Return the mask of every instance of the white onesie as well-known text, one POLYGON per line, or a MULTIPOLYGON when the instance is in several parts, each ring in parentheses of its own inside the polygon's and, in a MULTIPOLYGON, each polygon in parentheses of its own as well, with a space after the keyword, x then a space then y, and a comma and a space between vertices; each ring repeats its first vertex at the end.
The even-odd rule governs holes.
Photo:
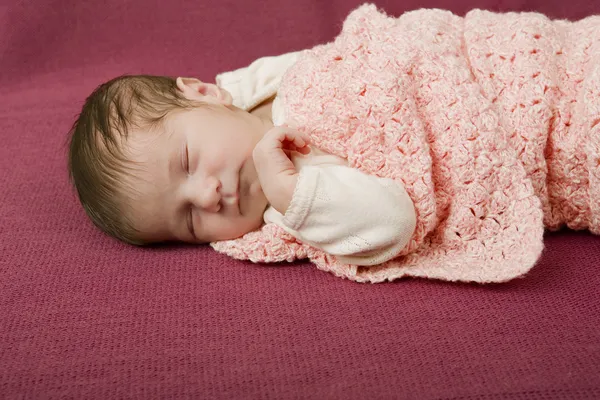
MULTIPOLYGON (((292 161, 299 172, 299 178, 290 204, 284 215, 269 206, 264 215, 264 221, 276 224, 302 242, 318 248, 346 263, 365 266, 378 264, 393 258, 410 240, 416 225, 416 217, 412 201, 401 184, 390 179, 372 176, 347 166, 346 160, 314 148, 309 155, 293 157, 292 161)), ((229 91, 233 98, 233 104, 241 109, 249 111, 277 93, 283 74, 297 59, 299 53, 289 53, 280 56, 260 58, 247 67, 217 75, 216 80, 217 85, 229 91)), ((272 107, 272 119, 275 126, 285 125, 286 119, 279 98, 275 97, 272 107)))

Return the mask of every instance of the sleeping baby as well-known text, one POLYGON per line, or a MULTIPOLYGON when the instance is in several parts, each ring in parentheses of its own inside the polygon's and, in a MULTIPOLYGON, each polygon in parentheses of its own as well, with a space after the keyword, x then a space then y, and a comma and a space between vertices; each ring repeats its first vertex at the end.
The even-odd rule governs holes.
POLYGON ((312 147, 308 135, 285 126, 274 98, 282 75, 297 58, 297 53, 261 58, 248 67, 217 76, 217 85, 189 77, 125 76, 114 79, 98 87, 87 99, 72 131, 69 159, 71 176, 84 209, 95 224, 105 232, 128 243, 141 244, 168 241, 204 243, 237 238, 260 227, 265 221, 275 223, 300 240, 357 265, 369 265, 383 262, 394 256, 408 241, 414 229, 415 217, 412 203, 401 184, 390 179, 374 177, 347 166, 345 160, 312 147))
POLYGON ((538 13, 494 13, 475 9, 462 17, 443 10, 417 10, 392 18, 368 3, 351 12, 334 41, 305 51, 258 59, 247 67, 218 75, 214 84, 191 77, 123 76, 101 85, 87 99, 70 135, 69 168, 81 202, 90 219, 106 233, 133 245, 170 241, 205 243, 233 257, 258 262, 273 262, 307 258, 321 269, 358 282, 381 282, 407 276, 471 282, 502 282, 524 275, 537 261, 543 249, 544 229, 557 230, 563 227, 600 234, 600 17, 591 17, 578 21, 553 21, 538 13))

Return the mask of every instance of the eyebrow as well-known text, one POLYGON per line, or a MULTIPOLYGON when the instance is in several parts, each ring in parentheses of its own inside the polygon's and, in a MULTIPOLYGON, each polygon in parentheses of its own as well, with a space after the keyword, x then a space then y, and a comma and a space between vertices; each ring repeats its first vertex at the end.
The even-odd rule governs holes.
MULTIPOLYGON (((186 241, 191 236, 191 240, 195 240, 195 236, 192 233, 188 224, 187 215, 187 210, 177 205, 176 204, 174 211, 175 217, 174 215, 175 226, 171 228, 173 234, 181 240, 186 241), (179 228, 182 224, 182 219, 185 229, 183 230, 179 228)), ((177 145, 177 150, 173 151, 169 151, 168 162, 168 179, 170 183, 176 180, 177 172, 177 168, 182 168, 183 153, 187 142, 184 140, 177 145)))
MULTIPOLYGON (((176 159, 180 157, 181 146, 179 147, 179 151, 174 152, 179 154, 174 157, 173 153, 171 150, 172 146, 168 146, 169 155, 168 156, 168 177, 169 181, 172 181, 175 173, 176 165, 176 159)), ((167 137, 166 141, 167 145, 174 141, 175 131, 169 124, 165 124, 164 129, 165 127, 165 133, 167 137)))
MULTIPOLYGON (((182 215, 184 221, 186 236, 189 236, 193 242, 197 241, 197 236, 196 236, 193 224, 193 216, 191 224, 189 222, 189 215, 190 211, 187 207, 183 207, 182 211, 177 212, 182 215)), ((186 138, 179 146, 179 151, 177 152, 177 156, 181 168, 185 173, 185 166, 183 161, 187 154, 187 149, 188 143, 186 138)), ((172 161, 171 161, 172 164, 177 164, 172 161)), ((189 164, 189 158, 188 161, 189 164)))
POLYGON ((169 180, 173 180, 173 179, 175 175, 176 171, 175 171, 178 166, 176 161, 179 160, 179 164, 181 164, 182 148, 182 146, 179 146, 179 150, 178 150, 174 152, 170 152, 168 163, 168 174, 169 180), (175 155, 172 154, 175 153, 175 155))

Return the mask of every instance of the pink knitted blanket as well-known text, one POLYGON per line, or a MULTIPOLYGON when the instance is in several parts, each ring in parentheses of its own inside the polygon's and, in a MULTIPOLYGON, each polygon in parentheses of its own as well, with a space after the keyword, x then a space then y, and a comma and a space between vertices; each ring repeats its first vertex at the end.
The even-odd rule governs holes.
POLYGON ((576 22, 554 21, 535 13, 497 14, 476 9, 463 18, 442 10, 418 10, 394 19, 378 11, 374 5, 363 5, 349 15, 336 41, 308 50, 285 75, 279 94, 290 126, 310 133, 316 147, 347 159, 350 166, 378 176, 392 178, 402 183, 415 204, 418 225, 409 245, 390 261, 370 268, 339 263, 335 257, 301 243, 272 223, 239 239, 211 244, 218 251, 256 262, 272 262, 308 258, 319 268, 358 282, 379 282, 409 276, 457 281, 502 282, 524 275, 537 261, 543 249, 544 228, 555 230, 564 227, 600 232, 600 17, 592 17, 576 22))

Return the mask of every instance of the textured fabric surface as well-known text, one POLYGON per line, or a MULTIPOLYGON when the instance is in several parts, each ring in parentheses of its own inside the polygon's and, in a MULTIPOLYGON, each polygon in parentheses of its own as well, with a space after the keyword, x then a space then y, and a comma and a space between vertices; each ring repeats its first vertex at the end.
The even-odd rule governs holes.
MULTIPOLYGON (((376 398, 434 399, 591 399, 600 397, 600 295, 600 244, 597 237, 582 233, 562 232, 547 235, 541 261, 525 279, 486 287, 414 280, 378 285, 361 285, 334 277, 305 264, 265 266, 231 260, 206 247, 131 248, 107 238, 90 225, 69 189, 65 164, 65 135, 86 95, 99 83, 121 73, 187 74, 210 80, 217 72, 243 66, 261 56, 307 48, 335 37, 347 12, 359 5, 358 1, 233 2, 131 1, 84 2, 80 1, 3 2, 0 7, 0 250, 0 399, 35 398, 202 398, 353 399, 376 398)), ((379 2, 391 15, 416 7, 448 7, 460 14, 475 6, 496 9, 534 9, 556 17, 580 18, 600 10, 596 2, 551 0, 427 1, 379 2)))

